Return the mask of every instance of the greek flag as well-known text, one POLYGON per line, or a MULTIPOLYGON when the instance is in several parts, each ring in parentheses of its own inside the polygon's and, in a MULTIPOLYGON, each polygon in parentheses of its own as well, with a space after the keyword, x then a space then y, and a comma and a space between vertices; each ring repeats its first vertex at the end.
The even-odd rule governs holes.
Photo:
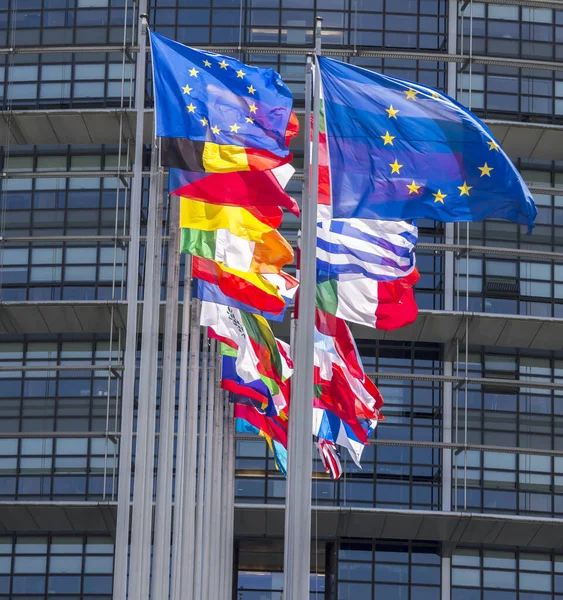
POLYGON ((317 282, 321 283, 330 279, 338 279, 344 274, 347 278, 354 275, 382 282, 395 280, 409 274, 415 267, 415 255, 414 250, 418 237, 417 226, 404 221, 387 221, 352 219, 332 219, 325 221, 320 221, 317 226, 317 282))

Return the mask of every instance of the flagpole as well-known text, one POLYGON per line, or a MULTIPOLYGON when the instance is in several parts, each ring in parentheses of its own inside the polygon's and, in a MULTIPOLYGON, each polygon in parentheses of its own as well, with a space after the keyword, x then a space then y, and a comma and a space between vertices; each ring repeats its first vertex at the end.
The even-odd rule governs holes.
POLYGON ((226 394, 227 432, 228 453, 227 478, 227 519, 226 542, 227 546, 226 559, 226 587, 225 600, 232 598, 233 592, 233 566, 234 559, 233 555, 234 541, 234 507, 235 485, 235 456, 236 448, 235 433, 234 408, 226 394))
POLYGON ((121 417, 121 435, 119 447, 118 490, 117 498, 118 504, 116 525, 115 558, 113 600, 121 600, 127 596, 127 574, 129 547, 133 425, 136 367, 140 234, 140 221, 142 201, 143 136, 144 122, 146 71, 147 0, 140 0, 139 4, 138 51, 136 66, 135 97, 136 120, 134 170, 129 211, 129 230, 130 238, 127 261, 127 315, 121 417))
POLYGON ((174 436, 178 318, 178 298, 180 257, 178 233, 179 229, 179 199, 169 195, 169 237, 167 259, 167 275, 164 337, 163 341, 162 378, 160 409, 160 422, 157 469, 157 479, 153 555, 153 570, 151 582, 151 597, 155 598, 159 597, 168 598, 170 582, 170 551, 172 519, 172 500, 174 436))
POLYGON ((135 473, 132 516, 129 597, 141 600, 148 599, 149 595, 152 514, 156 400, 160 288, 162 229, 162 201, 159 150, 159 141, 154 133, 152 142, 151 169, 146 250, 143 312, 137 426, 137 439, 135 459, 135 473))
POLYGON ((221 391, 221 404, 224 416, 223 419, 223 442, 221 488, 221 507, 220 512, 221 520, 219 533, 220 539, 220 554, 221 558, 220 575, 219 600, 226 600, 228 596, 227 578, 229 553, 228 548, 232 541, 228 537, 228 530, 230 522, 229 507, 229 420, 228 400, 226 392, 221 391))
MULTIPOLYGON (((195 568, 196 526, 197 451, 198 441, 198 429, 200 361, 200 318, 201 304, 197 298, 193 298, 191 305, 189 357, 188 378, 188 392, 186 414, 186 441, 183 478, 182 518, 182 533, 179 560, 175 566, 181 571, 178 575, 178 586, 176 596, 171 600, 198 600, 194 593, 195 568)), ((185 285, 190 286, 192 258, 188 257, 190 268, 189 278, 186 273, 185 285)), ((184 298, 186 303, 186 290, 184 298)), ((200 415, 204 412, 203 407, 200 415)))
POLYGON ((293 391, 289 417, 288 460, 288 474, 286 498, 284 559, 284 600, 302 600, 309 597, 311 525, 312 442, 314 347, 314 323, 316 280, 316 231, 318 192, 318 170, 320 118, 320 77, 318 62, 321 52, 321 30, 322 18, 317 17, 315 23, 315 69, 313 103, 313 138, 311 151, 309 148, 309 112, 312 70, 312 60, 308 58, 305 96, 307 112, 305 134, 306 159, 311 154, 311 164, 305 160, 305 184, 303 189, 301 250, 300 259, 300 286, 299 309, 295 339, 294 358, 293 391))
POLYGON ((202 566, 202 575, 201 598, 210 598, 210 579, 211 571, 210 566, 213 548, 212 541, 212 509, 213 497, 214 457, 216 453, 214 433, 215 405, 216 346, 216 340, 210 340, 209 360, 207 390, 207 410, 206 439, 204 456, 205 462, 205 476, 203 508, 203 533, 201 550, 203 555, 202 566))
POLYGON ((202 571, 204 526, 204 495, 205 473, 205 446, 206 436, 208 375, 209 343, 207 335, 207 328, 203 328, 203 336, 204 342, 202 356, 201 385, 201 403, 199 413, 197 464, 197 475, 195 517, 195 542, 192 563, 186 562, 188 565, 193 564, 194 575, 193 584, 193 600, 201 600, 205 597, 202 594, 202 571))
MULTIPOLYGON (((174 497, 173 530, 171 580, 171 600, 180 600, 181 596, 180 584, 182 569, 182 535, 193 535, 193 530, 186 526, 189 519, 193 522, 193 507, 191 507, 192 512, 187 513, 187 519, 184 514, 184 505, 186 493, 186 483, 190 478, 191 471, 186 472, 189 458, 185 455, 190 444, 186 444, 188 372, 190 328, 192 306, 191 305, 191 255, 185 254, 184 287, 182 314, 181 347, 179 375, 179 389, 176 462, 176 473, 174 497)), ((195 485, 189 488, 188 495, 193 492, 195 485)))
POLYGON ((211 539, 210 559, 209 563, 210 571, 210 582, 208 598, 220 598, 219 593, 220 570, 222 566, 221 561, 220 534, 221 519, 222 477, 223 442, 223 431, 222 427, 224 419, 221 384, 221 356, 219 350, 219 343, 215 342, 216 349, 215 364, 214 398, 215 404, 213 430, 214 428, 213 439, 214 443, 212 477, 213 477, 210 501, 211 523, 210 531, 211 539))

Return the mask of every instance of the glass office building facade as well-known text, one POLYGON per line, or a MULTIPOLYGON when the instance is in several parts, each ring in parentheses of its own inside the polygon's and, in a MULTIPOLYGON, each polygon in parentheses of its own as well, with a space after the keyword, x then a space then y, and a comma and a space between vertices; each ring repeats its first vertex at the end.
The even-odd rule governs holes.
MULTIPOLYGON (((279 71, 293 92, 297 110, 303 117, 305 58, 311 48, 314 16, 323 16, 323 48, 326 55, 447 91, 484 118, 531 188, 539 210, 533 236, 513 223, 499 221, 451 226, 421 220, 418 260, 421 279, 415 291, 421 314, 412 327, 383 335, 366 329, 354 329, 364 363, 385 397, 385 421, 364 453, 361 470, 343 455, 344 477, 330 482, 315 456, 310 597, 316 600, 563 600, 563 202, 563 2, 556 0, 473 1, 435 0, 149 0, 149 21, 158 33, 279 71)), ((127 499, 118 494, 126 326, 130 212, 135 166, 142 166, 141 254, 139 300, 144 298, 143 272, 149 186, 150 132, 141 156, 134 156, 135 132, 139 4, 125 0, 4 0, 0 5, 0 469, 0 599, 120 600, 113 595, 116 519, 127 499)), ((282 600, 284 483, 263 440, 243 438, 236 440, 235 518, 233 599, 242 600, 282 600)), ((146 75, 145 130, 151 131, 153 102, 150 66, 146 75)), ((294 148, 297 174, 303 173, 303 136, 294 148)), ((294 241, 298 223, 288 216, 283 232, 294 241)), ((302 176, 289 183, 289 192, 300 201, 302 176)), ((167 209, 161 225, 167 234, 167 209)))

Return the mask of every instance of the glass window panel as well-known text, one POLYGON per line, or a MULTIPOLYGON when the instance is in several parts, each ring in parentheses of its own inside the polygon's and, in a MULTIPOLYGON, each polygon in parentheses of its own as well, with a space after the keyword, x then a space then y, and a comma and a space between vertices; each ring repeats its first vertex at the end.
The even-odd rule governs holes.
POLYGON ((31 254, 31 262, 36 265, 41 264, 45 265, 46 264, 51 265, 62 262, 62 248, 33 248, 31 254))
MULTIPOLYGON (((512 454, 504 453, 488 452, 484 452, 484 468, 505 469, 514 470, 516 467, 516 455, 512 454)), ((489 566, 497 566, 492 564, 489 566)))
POLYGON ((56 455, 83 455, 87 454, 88 450, 88 439, 67 439, 61 438, 57 439, 56 450, 56 455))
POLYGON ((32 574, 39 573, 37 574, 45 573, 46 569, 46 556, 16 556, 14 562, 14 573, 32 574))
POLYGON ((483 573, 483 585, 486 587, 512 589, 516 589, 516 573, 512 571, 489 570, 485 569, 483 573))
POLYGON ((551 581, 551 574, 535 573, 520 572, 519 578, 520 582, 520 589, 525 590, 548 592, 550 592, 552 588, 551 581))
POLYGON ((49 573, 80 573, 82 569, 82 557, 78 556, 51 556, 49 563, 49 573))
POLYGON ((51 541, 50 548, 51 554, 82 554, 83 543, 81 537, 53 537, 51 541))
POLYGON ((87 539, 86 549, 86 553, 91 554, 113 554, 113 542, 111 538, 90 536, 87 539))
POLYGON ((11 571, 11 557, 0 557, 0 573, 5 574, 9 574, 11 571))
POLYGON ((81 266, 80 267, 76 266, 77 267, 65 267, 65 281, 94 281, 96 278, 96 266, 89 267, 81 266))
POLYGON ((14 172, 18 172, 33 171, 33 157, 28 157, 8 156, 6 160, 6 164, 4 168, 5 171, 14 172))
POLYGON ((452 584, 473 587, 480 587, 480 571, 476 569, 457 568, 453 567, 452 570, 452 584))
POLYGON ((525 455, 521 454, 523 455, 519 455, 519 463, 520 469, 528 471, 532 471, 551 472, 551 459, 549 456, 531 455, 525 455))
POLYGON ((506 569, 516 569, 516 561, 515 554, 512 552, 495 551, 491 550, 485 550, 483 557, 483 567, 494 567, 506 569))
POLYGON ((26 265, 28 262, 28 256, 29 252, 27 248, 18 249, 10 248, 4 248, 3 251, 3 265, 7 266, 10 265, 26 265))
POLYGON ((7 554, 11 554, 12 552, 12 538, 7 536, 2 536, 4 537, 0 537, 0 555, 7 554))
POLYGON ((75 79, 80 80, 88 80, 97 79, 101 80, 105 78, 105 64, 76 64, 75 67, 75 79))
POLYGON ((67 167, 67 158, 64 156, 38 156, 37 161, 36 171, 48 171, 59 170, 64 171, 67 167))
MULTIPOLYGON (((53 439, 21 439, 21 455, 36 455, 40 456, 47 455, 52 453, 52 447, 53 439)), ((24 540, 27 538, 18 538, 18 542, 19 544, 19 539, 24 540)))
POLYGON ((40 89, 40 98, 45 99, 51 99, 68 98, 70 95, 70 83, 53 83, 51 84, 41 84, 40 89))
POLYGON ((522 7, 522 21, 529 21, 539 23, 552 23, 553 14, 551 9, 536 8, 532 8, 522 7))
POLYGON ((95 83, 76 83, 74 86, 74 97, 79 98, 102 98, 104 95, 104 82, 95 83))
POLYGON ((520 276, 529 279, 539 279, 549 281, 551 281, 552 276, 551 273, 551 264, 531 263, 522 261, 520 264, 520 276))
POLYGON ((86 556, 85 563, 85 573, 113 573, 113 556, 86 556))
POLYGON ((35 283, 44 282, 53 282, 61 280, 61 267, 32 267, 30 274, 30 281, 35 283))
POLYGON ((71 157, 71 170, 92 170, 97 171, 101 170, 101 156, 97 155, 88 155, 86 156, 75 156, 71 157))
POLYGON ((73 248, 67 248, 65 254, 65 258, 66 264, 95 264, 97 259, 97 250, 95 247, 89 248, 71 247, 73 248))
POLYGON ((519 10, 518 6, 506 6, 492 4, 488 6, 488 16, 490 19, 515 20, 519 20, 519 10))
POLYGON ((71 64, 56 64, 54 65, 43 65, 41 71, 41 80, 52 80, 65 81, 71 78, 71 64))
POLYGON ((12 582, 12 591, 16 594, 40 594, 40 596, 26 596, 26 598, 44 598, 45 586, 45 577, 41 576, 19 575, 21 576, 14 576, 12 582))
POLYGON ((522 552, 519 557, 520 570, 526 570, 550 572, 552 569, 551 557, 547 554, 526 553, 522 552))
POLYGON ((38 65, 30 66, 15 65, 8 68, 8 80, 15 82, 25 82, 36 81, 38 78, 38 65))
MULTIPOLYGON (((15 551, 16 554, 46 554, 47 548, 47 539, 44 537, 31 537, 19 536, 16 538, 15 551)), ((37 441, 35 440, 21 440, 24 441, 37 441)))

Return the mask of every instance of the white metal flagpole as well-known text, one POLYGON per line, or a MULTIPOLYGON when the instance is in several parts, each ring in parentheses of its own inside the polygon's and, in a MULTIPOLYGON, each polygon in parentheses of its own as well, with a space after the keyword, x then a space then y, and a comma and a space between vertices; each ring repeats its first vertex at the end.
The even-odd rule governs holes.
POLYGON ((221 523, 221 501, 223 442, 223 422, 225 418, 223 407, 223 396, 221 388, 221 357, 219 349, 219 343, 215 342, 216 347, 214 393, 213 452, 211 495, 208 501, 211 513, 210 528, 208 532, 211 542, 210 546, 209 579, 208 598, 220 598, 219 591, 219 583, 220 577, 216 570, 221 568, 221 560, 220 543, 221 533, 220 529, 221 523))
MULTIPOLYGON (((320 127, 320 79, 318 61, 321 51, 321 18, 317 16, 315 26, 315 69, 313 103, 313 136, 311 152, 311 164, 305 163, 305 181, 302 208, 302 226, 300 268, 300 290, 299 309, 295 339, 294 356, 295 370, 292 383, 292 400, 290 406, 288 448, 288 476, 286 496, 284 562, 284 600, 303 600, 309 597, 311 522, 312 441, 314 349, 314 325, 316 282, 316 233, 318 190, 318 142, 320 127)), ((312 61, 308 58, 306 88, 306 106, 309 106, 310 98, 312 61)), ((310 126, 306 123, 305 149, 309 146, 308 132, 310 126)))
POLYGON ((203 562, 204 510, 205 459, 206 428, 208 412, 207 402, 208 386, 209 343, 206 326, 203 330, 203 343, 201 378, 201 385, 198 438, 196 502, 195 511, 195 542, 193 564, 194 573, 193 588, 193 600, 203 600, 202 590, 203 562))
POLYGON ((215 393, 216 355, 216 340, 210 340, 209 360, 207 390, 207 407, 206 440, 204 454, 205 467, 204 472, 204 482, 202 544, 199 548, 202 555, 202 575, 201 598, 210 598, 210 579, 212 575, 210 566, 212 558, 212 525, 213 475, 213 462, 216 451, 214 433, 215 393))
POLYGON ((140 12, 138 34, 139 51, 137 55, 135 90, 135 102, 136 118, 134 172, 129 212, 129 229, 130 239, 127 261, 127 315, 121 415, 121 435, 119 449, 118 503, 116 530, 114 581, 113 600, 121 600, 126 597, 130 525, 131 467, 136 366, 139 266, 140 222, 142 200, 143 134, 146 75, 146 39, 147 29, 146 14, 147 0, 140 0, 139 7, 140 12))
POLYGON ((188 377, 188 393, 186 413, 186 442, 184 465, 182 506, 178 508, 182 511, 182 529, 180 553, 181 561, 176 562, 176 568, 180 570, 177 591, 171 600, 198 600, 194 592, 196 544, 196 509, 198 422, 198 415, 200 367, 200 313, 201 305, 199 300, 194 298, 192 302, 190 333, 190 341, 188 377))
MULTIPOLYGON (((182 570, 182 536, 185 535, 184 505, 186 493, 193 493, 195 486, 185 472, 187 460, 186 452, 188 447, 187 439, 187 410, 189 338, 191 319, 191 255, 185 254, 185 262, 181 340, 181 347, 179 377, 179 389, 177 439, 176 448, 176 463, 174 497, 172 556, 171 579, 171 600, 188 600, 185 596, 181 596, 180 586, 182 570), (187 482, 191 487, 189 492, 185 491, 187 482)), ((192 511, 186 518, 193 522, 193 506, 192 511)), ((199 328, 196 333, 199 335, 199 328)))
POLYGON ((160 412, 160 422, 157 470, 157 484, 155 514, 153 554, 153 570, 151 582, 151 597, 155 598, 159 596, 165 598, 169 597, 170 575, 172 512, 173 460, 176 386, 179 272, 180 262, 179 239, 179 200, 174 196, 169 196, 169 236, 167 260, 167 273, 165 323, 162 358, 162 378, 160 412))

